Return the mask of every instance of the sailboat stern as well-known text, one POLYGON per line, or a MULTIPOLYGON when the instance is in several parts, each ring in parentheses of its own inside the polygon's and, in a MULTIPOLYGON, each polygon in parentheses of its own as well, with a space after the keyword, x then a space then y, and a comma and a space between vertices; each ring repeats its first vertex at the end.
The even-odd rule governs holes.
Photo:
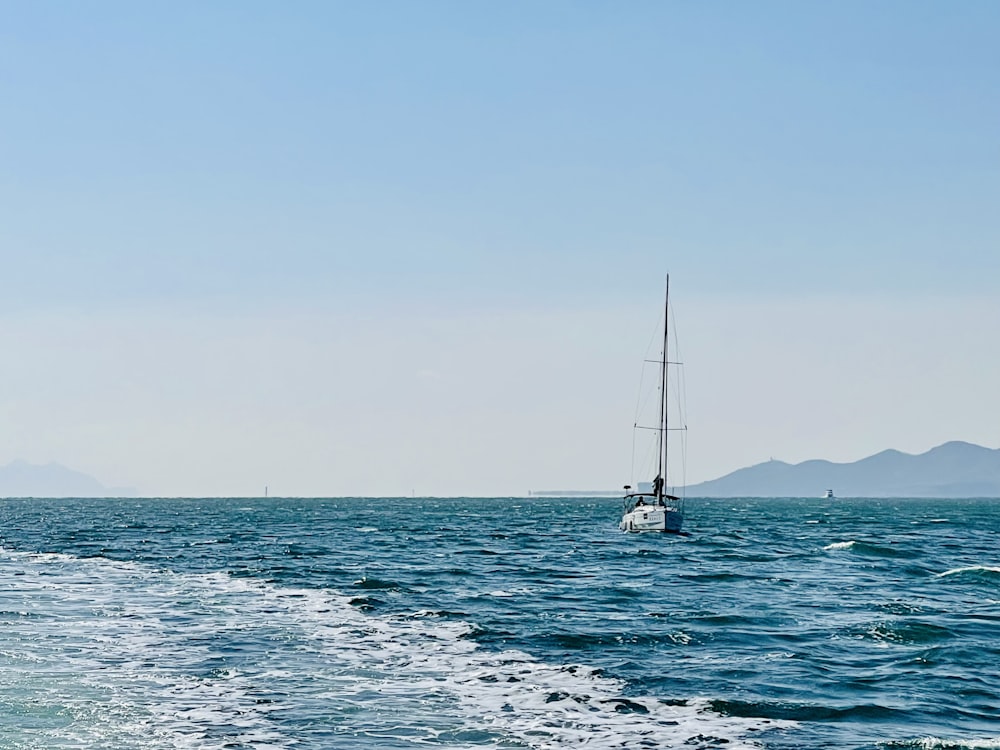
POLYGON ((681 511, 671 508, 667 508, 664 521, 664 531, 671 533, 679 533, 682 531, 683 521, 683 515, 681 511))
POLYGON ((651 503, 645 503, 641 500, 628 507, 621 520, 619 526, 620 530, 629 533, 653 532, 681 533, 683 522, 683 511, 678 507, 663 504, 651 503))

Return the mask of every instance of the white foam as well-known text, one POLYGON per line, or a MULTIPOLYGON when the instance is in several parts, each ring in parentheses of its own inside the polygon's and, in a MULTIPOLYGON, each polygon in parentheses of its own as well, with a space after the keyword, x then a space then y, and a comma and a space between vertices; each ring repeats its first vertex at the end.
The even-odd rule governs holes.
POLYGON ((858 542, 851 540, 853 541, 846 541, 838 542, 827 545, 822 548, 825 550, 836 550, 849 549, 855 546, 858 542))
MULTIPOLYGON (((34 555, 3 553, 0 563, 6 582, 0 602, 20 601, 28 617, 3 621, 0 666, 5 707, 30 705, 33 712, 70 718, 66 721, 51 721, 31 731, 37 747, 100 746, 133 747, 141 736, 143 748, 231 748, 234 741, 270 750, 292 746, 267 718, 271 706, 258 704, 246 680, 236 673, 208 680, 200 672, 213 655, 210 643, 219 618, 209 616, 199 621, 196 611, 185 614, 173 601, 203 606, 199 598, 226 576, 204 576, 200 589, 171 575, 128 564, 56 554, 34 555)), ((16 726, 16 716, 3 716, 6 727, 16 726)))
POLYGON ((1000 567, 976 565, 978 566, 971 566, 955 568, 936 575, 937 578, 943 577, 966 573, 1000 573, 1000 567))
POLYGON ((1000 748, 1000 738, 966 739, 961 740, 955 739, 946 739, 931 737, 927 737, 916 741, 912 747, 920 748, 920 750, 954 750, 958 748, 972 750, 987 750, 1000 748))
POLYGON ((709 710, 706 698, 671 706, 651 696, 625 695, 625 684, 586 667, 546 663, 520 651, 488 652, 466 637, 473 628, 468 622, 438 619, 425 612, 396 617, 367 614, 350 605, 350 597, 332 591, 286 588, 224 574, 179 574, 130 563, 62 555, 30 555, 0 550, 0 572, 9 584, 0 597, 0 610, 30 612, 30 617, 5 617, 0 637, 0 698, 10 698, 22 682, 36 699, 58 711, 72 706, 73 721, 33 732, 45 747, 94 746, 219 749, 237 744, 269 750, 311 746, 292 728, 321 721, 362 745, 378 746, 380 737, 416 746, 428 742, 462 748, 461 732, 486 733, 497 744, 517 743, 539 750, 581 746, 594 750, 633 747, 642 742, 669 748, 692 748, 716 738, 733 750, 757 747, 752 734, 789 723, 723 716, 709 710), (220 642, 238 643, 244 634, 254 652, 246 658, 216 652, 220 642), (35 694, 43 682, 48 693, 35 694))

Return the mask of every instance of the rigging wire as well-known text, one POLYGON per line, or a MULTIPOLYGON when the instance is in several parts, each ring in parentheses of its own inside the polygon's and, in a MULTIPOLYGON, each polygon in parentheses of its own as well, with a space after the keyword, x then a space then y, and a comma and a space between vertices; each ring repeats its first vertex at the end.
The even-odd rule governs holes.
MULTIPOLYGON (((676 398, 677 414, 680 425, 678 429, 680 433, 681 471, 681 497, 686 496, 687 481, 686 477, 687 437, 687 416, 686 379, 683 362, 680 350, 676 321, 676 316, 671 314, 671 327, 673 336, 674 350, 677 362, 677 374, 673 381, 676 398)), ((671 304, 671 313, 673 313, 673 305, 671 304)))

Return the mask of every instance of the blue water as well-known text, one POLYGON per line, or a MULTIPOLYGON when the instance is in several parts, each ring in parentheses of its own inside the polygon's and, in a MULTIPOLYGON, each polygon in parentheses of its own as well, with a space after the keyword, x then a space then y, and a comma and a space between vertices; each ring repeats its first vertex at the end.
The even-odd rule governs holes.
POLYGON ((608 499, 307 499, 107 500, 0 500, 0 748, 686 748, 1000 748, 1000 500, 689 500, 688 537, 618 533, 619 501, 608 499))

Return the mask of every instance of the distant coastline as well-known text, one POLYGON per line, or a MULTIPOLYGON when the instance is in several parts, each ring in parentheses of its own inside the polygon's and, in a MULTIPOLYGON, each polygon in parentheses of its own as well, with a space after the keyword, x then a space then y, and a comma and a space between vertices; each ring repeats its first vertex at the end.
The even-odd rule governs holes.
MULTIPOLYGON (((795 464, 772 460, 736 470, 716 479, 671 490, 689 497, 722 498, 728 497, 763 498, 794 497, 821 497, 831 488, 835 498, 1000 498, 1000 450, 960 441, 950 441, 920 454, 909 454, 889 449, 847 464, 815 459, 795 464)), ((91 476, 55 463, 40 465, 17 460, 0 467, 0 497, 70 498, 143 497, 133 488, 107 486, 91 476)), ((621 497, 622 489, 557 489, 527 491, 525 498, 621 497)))
MULTIPOLYGON (((1000 498, 1000 450, 961 441, 950 441, 920 454, 909 454, 889 449, 851 463, 838 463, 817 459, 794 464, 773 460, 736 470, 716 479, 680 488, 688 497, 822 497, 828 489, 833 489, 835 497, 902 498, 1000 498)), ((529 494, 536 497, 619 496, 621 491, 563 491, 534 491, 529 494)))
POLYGON ((547 490, 545 491, 529 491, 528 497, 616 497, 622 495, 622 491, 594 490, 547 490))
POLYGON ((133 497, 138 494, 134 488, 107 487, 90 475, 68 468, 58 463, 32 464, 18 459, 0 467, 0 497, 60 498, 133 497))

